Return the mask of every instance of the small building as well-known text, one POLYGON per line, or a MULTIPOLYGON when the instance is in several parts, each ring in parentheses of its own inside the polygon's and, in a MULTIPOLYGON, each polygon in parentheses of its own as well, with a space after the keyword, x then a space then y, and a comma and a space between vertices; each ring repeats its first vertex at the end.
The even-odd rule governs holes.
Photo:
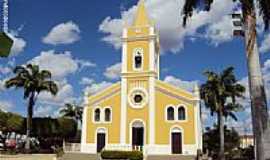
POLYGON ((123 30, 122 45, 122 70, 121 81, 93 95, 85 96, 86 105, 84 109, 82 131, 81 152, 90 153, 95 153, 99 152, 103 149, 110 150, 141 150, 148 155, 168 155, 173 154, 196 155, 198 149, 202 149, 202 132, 200 112, 200 107, 199 88, 196 86, 194 92, 190 92, 163 82, 159 79, 160 65, 160 51, 159 36, 158 32, 149 18, 143 1, 139 1, 136 16, 131 26, 125 26, 123 30))
POLYGON ((254 146, 254 136, 252 135, 240 135, 240 147, 243 148, 247 148, 251 146, 254 146))

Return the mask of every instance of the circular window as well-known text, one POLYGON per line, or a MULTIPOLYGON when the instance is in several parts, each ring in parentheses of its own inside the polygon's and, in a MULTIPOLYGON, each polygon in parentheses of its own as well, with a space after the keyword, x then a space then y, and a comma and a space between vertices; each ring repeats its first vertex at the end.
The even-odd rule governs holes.
POLYGON ((140 95, 138 94, 134 96, 134 99, 135 103, 140 103, 144 100, 143 99, 142 95, 140 95))
POLYGON ((129 96, 128 100, 129 98, 129 102, 132 107, 137 108, 141 108, 147 104, 148 98, 147 91, 146 93, 145 89, 139 88, 135 88, 137 89, 133 89, 130 93, 129 96))

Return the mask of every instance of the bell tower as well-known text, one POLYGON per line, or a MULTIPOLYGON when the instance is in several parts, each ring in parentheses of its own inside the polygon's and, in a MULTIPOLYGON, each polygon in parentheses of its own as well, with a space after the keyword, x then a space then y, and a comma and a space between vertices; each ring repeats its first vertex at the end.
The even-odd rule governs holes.
POLYGON ((157 31, 155 29, 153 22, 149 18, 144 4, 144 0, 140 0, 138 6, 136 15, 131 26, 125 26, 122 39, 123 43, 122 58, 122 77, 137 76, 137 77, 144 76, 150 76, 159 79, 159 39, 157 31))
MULTIPOLYGON (((153 145, 155 141, 155 84, 157 79, 159 79, 159 59, 160 55, 159 48, 159 37, 153 23, 149 18, 144 4, 144 0, 140 0, 137 7, 137 11, 131 26, 125 26, 123 30, 122 45, 122 65, 121 88, 121 128, 129 128, 129 126, 134 120, 139 119, 145 124, 144 131, 145 142, 140 142, 144 144, 153 145)), ((133 143, 132 140, 130 130, 126 129, 121 131, 120 140, 121 144, 129 144, 133 143)))

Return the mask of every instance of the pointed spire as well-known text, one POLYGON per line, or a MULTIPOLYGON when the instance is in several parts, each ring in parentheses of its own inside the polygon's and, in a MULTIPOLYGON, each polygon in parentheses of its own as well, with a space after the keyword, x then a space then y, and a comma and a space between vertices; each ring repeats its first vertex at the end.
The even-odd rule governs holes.
POLYGON ((150 25, 151 23, 148 17, 148 15, 144 4, 145 2, 144 0, 140 0, 138 4, 137 12, 136 15, 133 25, 136 26, 143 26, 150 25))

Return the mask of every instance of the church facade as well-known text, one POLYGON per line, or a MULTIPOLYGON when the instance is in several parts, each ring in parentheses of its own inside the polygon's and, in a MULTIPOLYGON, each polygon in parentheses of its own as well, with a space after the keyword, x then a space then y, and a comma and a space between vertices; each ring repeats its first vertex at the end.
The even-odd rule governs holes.
POLYGON ((127 26, 123 29, 122 46, 122 72, 121 81, 93 95, 85 97, 85 106, 83 116, 81 148, 81 152, 90 153, 95 153, 99 152, 103 149, 108 150, 141 150, 148 155, 168 155, 173 154, 196 155, 198 149, 202 149, 202 134, 200 110, 200 105, 199 90, 196 86, 193 93, 171 85, 159 80, 160 64, 160 60, 159 37, 158 32, 148 17, 143 0, 138 3, 137 13, 132 26, 127 26))

